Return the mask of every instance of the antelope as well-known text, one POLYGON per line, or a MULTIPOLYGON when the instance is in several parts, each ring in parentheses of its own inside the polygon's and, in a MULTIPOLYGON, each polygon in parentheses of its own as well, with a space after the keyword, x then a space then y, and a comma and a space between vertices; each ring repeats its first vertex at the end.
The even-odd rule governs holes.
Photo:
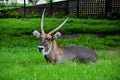
POLYGON ((61 24, 56 28, 50 32, 49 33, 45 33, 43 25, 44 21, 44 16, 45 10, 43 10, 41 22, 41 35, 39 35, 41 39, 41 42, 39 46, 38 45, 38 49, 41 53, 42 52, 43 55, 47 62, 56 63, 62 63, 69 60, 73 60, 76 59, 81 62, 81 61, 84 62, 96 62, 98 61, 98 57, 96 53, 90 48, 81 46, 77 46, 75 45, 63 47, 58 45, 53 35, 66 23, 69 18, 67 17, 64 22, 61 23, 63 24, 61 24))

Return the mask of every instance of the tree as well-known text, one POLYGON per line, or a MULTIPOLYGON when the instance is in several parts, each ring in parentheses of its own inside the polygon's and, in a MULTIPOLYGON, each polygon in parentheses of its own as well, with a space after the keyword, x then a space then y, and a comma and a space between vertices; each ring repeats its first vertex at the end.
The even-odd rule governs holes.
POLYGON ((7 1, 7 5, 9 0, 5 0, 7 1))
MULTIPOLYGON (((50 0, 46 0, 48 4, 49 2, 50 4, 50 0)), ((55 0, 52 0, 53 3, 55 0)))
POLYGON ((32 1, 34 0, 29 0, 30 3, 34 2, 32 1))
POLYGON ((37 0, 30 0, 28 1, 34 5, 37 3, 37 0))

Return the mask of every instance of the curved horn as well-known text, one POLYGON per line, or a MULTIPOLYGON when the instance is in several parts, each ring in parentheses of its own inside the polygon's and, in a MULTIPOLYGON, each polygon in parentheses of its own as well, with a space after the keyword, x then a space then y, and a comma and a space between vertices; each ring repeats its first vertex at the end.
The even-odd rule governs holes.
POLYGON ((68 16, 63 23, 56 28, 47 34, 52 34, 56 32, 58 30, 66 23, 69 18, 68 16))
POLYGON ((44 30, 43 25, 44 21, 44 17, 45 9, 44 9, 42 14, 41 25, 41 33, 44 34, 45 33, 44 30))

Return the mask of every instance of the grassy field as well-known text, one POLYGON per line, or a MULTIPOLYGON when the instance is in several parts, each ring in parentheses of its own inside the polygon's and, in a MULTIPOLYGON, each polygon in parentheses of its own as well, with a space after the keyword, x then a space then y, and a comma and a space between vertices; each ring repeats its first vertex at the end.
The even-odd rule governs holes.
MULTIPOLYGON (((112 21, 106 20, 86 19, 70 19, 66 24, 60 31, 64 34, 89 33, 94 33, 117 34, 115 35, 110 35, 103 37, 99 38, 95 36, 89 35, 82 35, 76 38, 70 39, 57 39, 58 44, 62 46, 66 46, 70 44, 74 44, 78 45, 87 46, 92 48, 95 50, 99 57, 99 61, 96 63, 82 63, 74 61, 69 61, 62 64, 55 64, 57 65, 47 63, 40 52, 38 52, 37 48, 40 42, 40 40, 32 36, 32 32, 31 34, 32 29, 36 29, 39 30, 40 20, 38 19, 0 19, 0 80, 52 80, 119 80, 120 78, 120 35, 119 37, 120 29, 120 20, 116 20, 112 21)), ((48 32, 60 24, 64 19, 49 18, 45 18, 45 30, 48 32)))

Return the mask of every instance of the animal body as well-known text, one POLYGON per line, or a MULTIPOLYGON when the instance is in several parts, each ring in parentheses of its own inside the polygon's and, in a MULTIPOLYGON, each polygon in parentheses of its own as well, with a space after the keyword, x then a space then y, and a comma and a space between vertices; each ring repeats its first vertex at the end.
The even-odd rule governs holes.
MULTIPOLYGON (((90 48, 81 46, 74 46, 76 45, 72 46, 68 46, 64 47, 58 45, 54 37, 55 32, 56 32, 65 24, 68 19, 67 17, 64 22, 55 29, 48 33, 46 33, 45 34, 43 25, 44 21, 44 16, 45 10, 44 10, 42 15, 41 24, 41 35, 39 35, 41 39, 41 42, 39 46, 38 47, 39 51, 42 52, 42 53, 45 58, 47 62, 58 63, 62 63, 66 61, 76 59, 80 61, 87 62, 96 62, 98 61, 98 57, 94 50, 90 48)), ((37 33, 38 35, 38 32, 37 33)))

